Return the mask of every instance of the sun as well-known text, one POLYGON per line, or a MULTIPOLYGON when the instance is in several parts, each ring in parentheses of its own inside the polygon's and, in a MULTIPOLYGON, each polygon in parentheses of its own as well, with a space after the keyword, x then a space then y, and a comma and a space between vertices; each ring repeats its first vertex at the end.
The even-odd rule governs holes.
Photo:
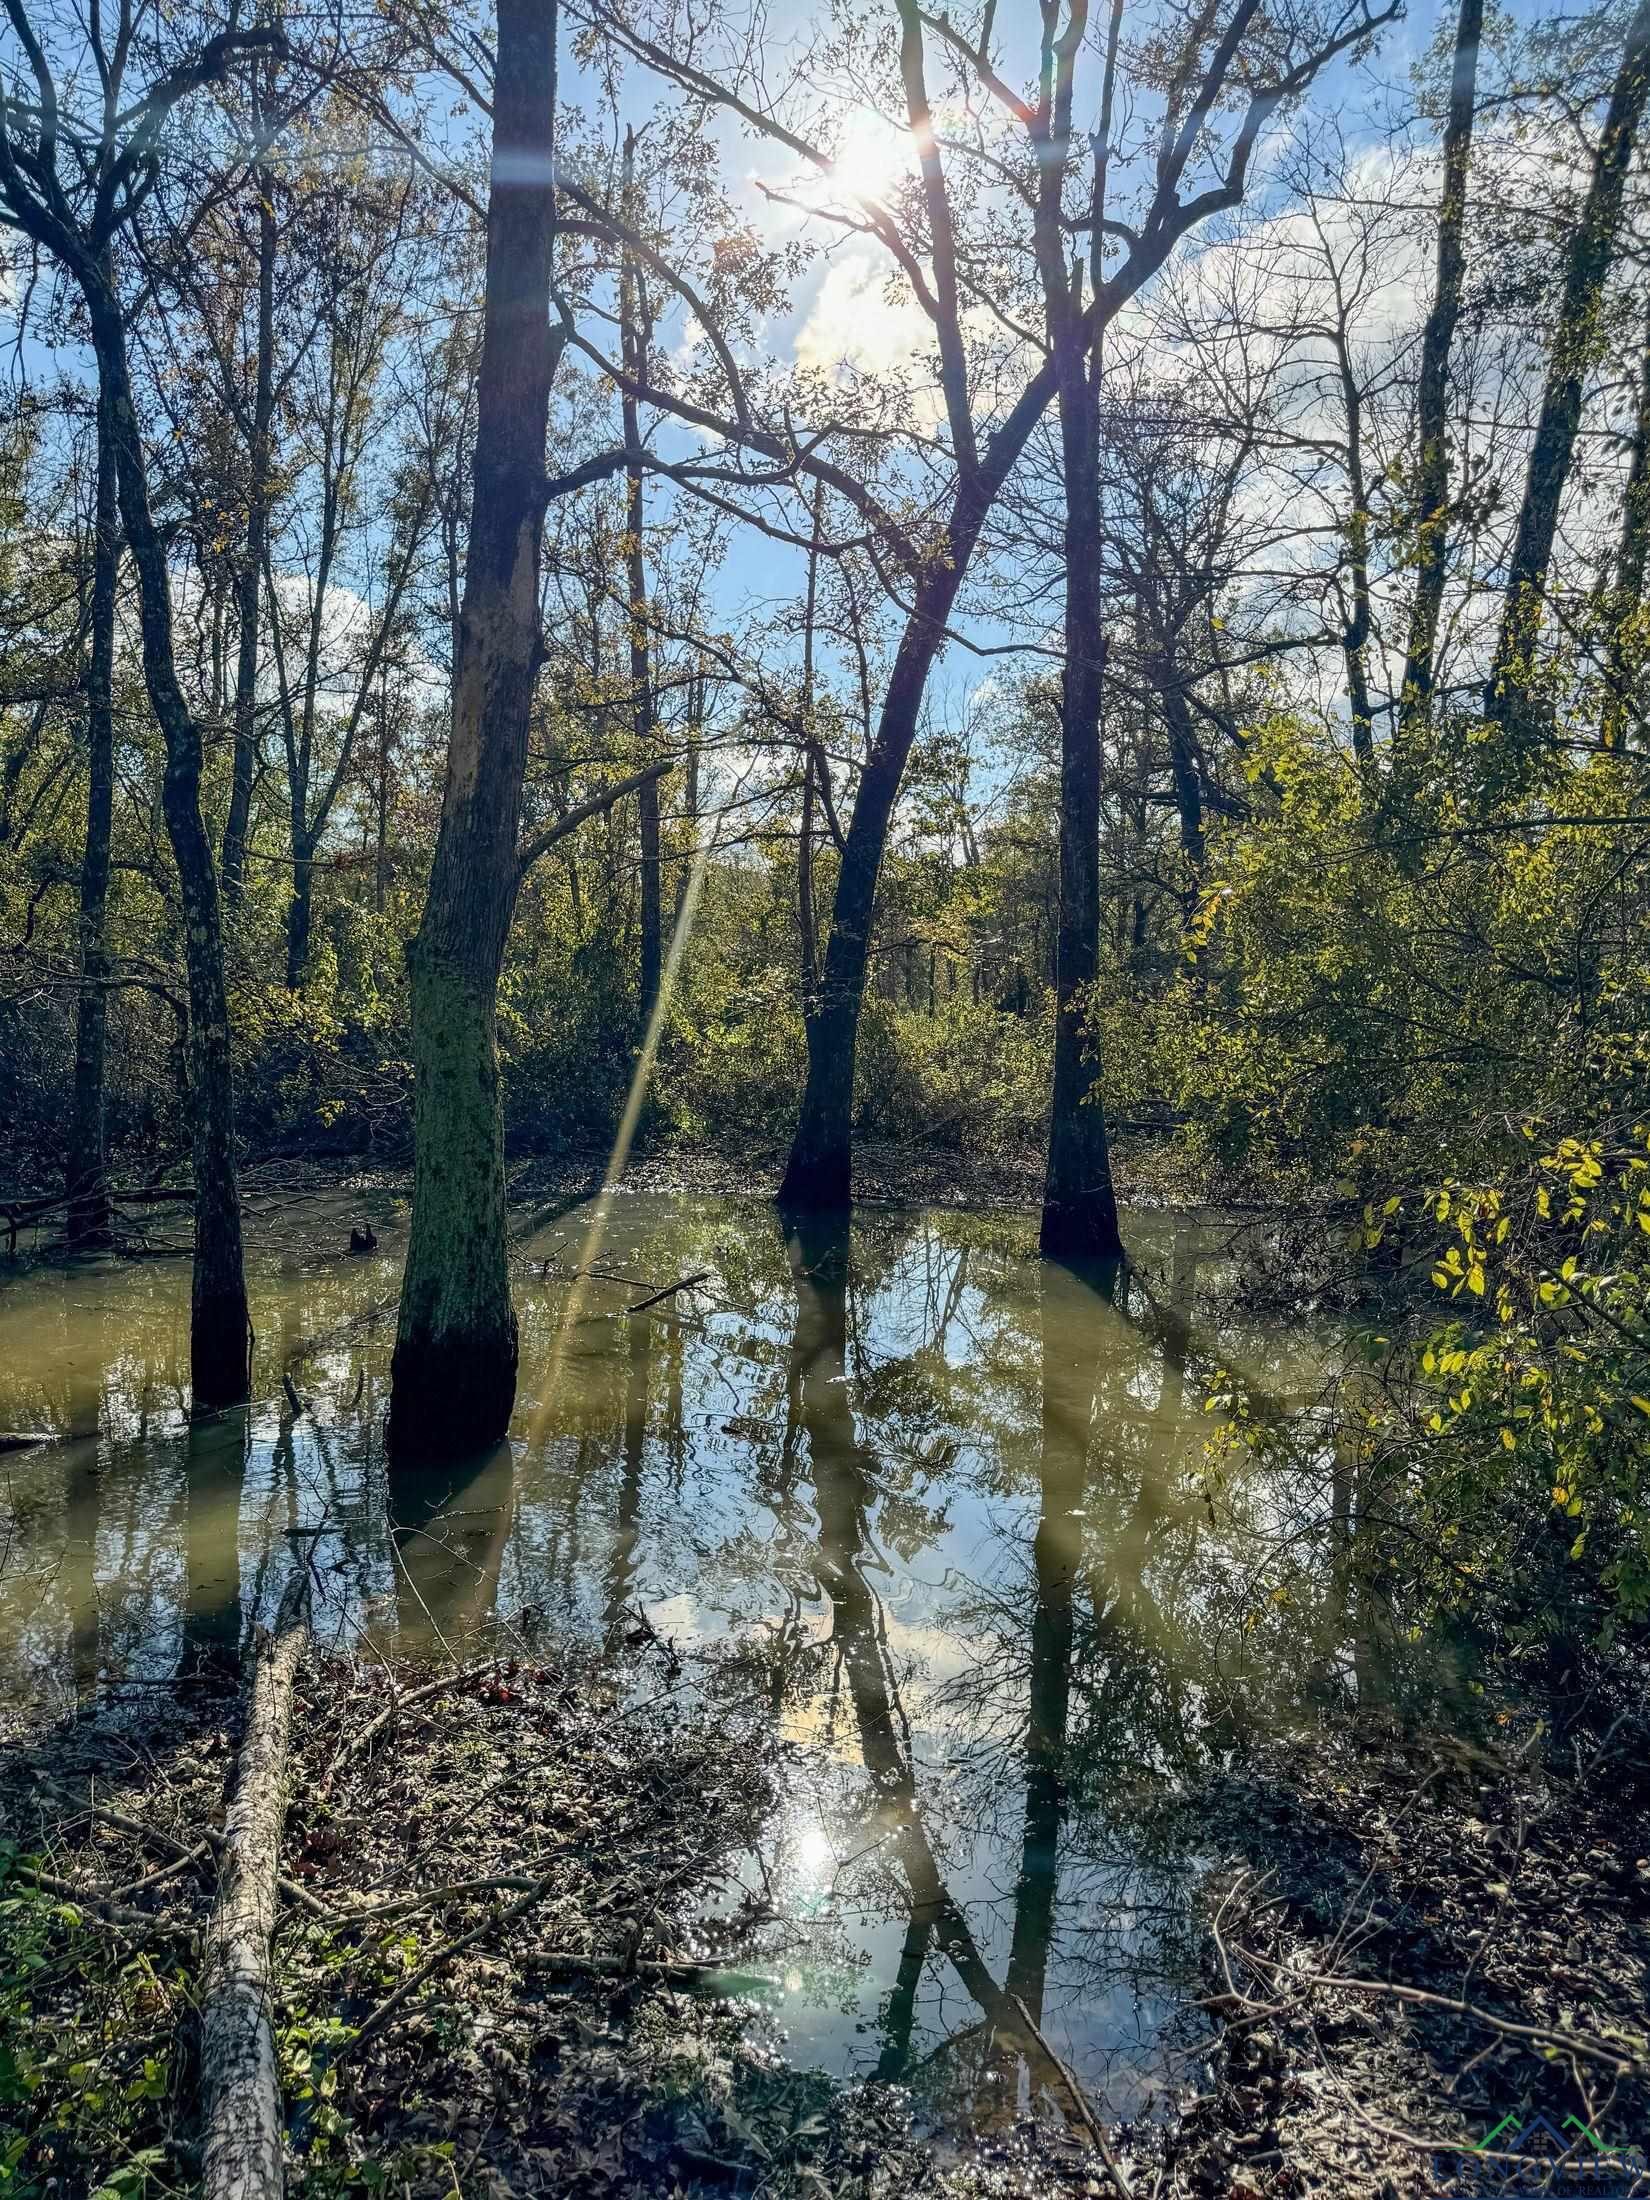
POLYGON ((856 197, 882 198, 913 167, 914 151, 911 132, 869 108, 855 108, 846 112, 828 179, 836 192, 856 197))

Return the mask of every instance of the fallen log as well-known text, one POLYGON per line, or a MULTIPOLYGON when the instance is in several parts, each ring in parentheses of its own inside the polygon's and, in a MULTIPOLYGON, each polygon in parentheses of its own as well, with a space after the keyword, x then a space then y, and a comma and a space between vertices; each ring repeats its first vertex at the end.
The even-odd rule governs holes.
POLYGON ((294 1678, 308 1632, 308 1579, 300 1572, 287 1586, 272 1634, 258 1636, 251 1656, 245 1727, 238 1756, 235 1792, 227 1814, 217 1896, 204 1943, 201 1979, 201 2058, 204 2200, 279 2200, 284 2186, 281 2110, 271 2009, 270 1944, 275 1922, 294 1678))

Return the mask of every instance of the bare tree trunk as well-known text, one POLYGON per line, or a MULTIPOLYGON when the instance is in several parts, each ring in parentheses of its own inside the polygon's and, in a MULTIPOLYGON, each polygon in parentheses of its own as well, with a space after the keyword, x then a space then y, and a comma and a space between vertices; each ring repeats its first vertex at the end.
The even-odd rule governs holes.
MULTIPOLYGON (((706 704, 706 683, 701 662, 689 691, 688 734, 683 814, 689 851, 697 847, 700 799, 701 742, 706 704)), ((678 864, 674 901, 674 918, 679 920, 684 905, 692 867, 691 854, 689 859, 678 864)))
POLYGON ((237 1759, 236 1790, 227 1815, 217 1898, 203 1944, 201 1990, 202 2186, 204 2200, 279 2200, 284 2188, 281 2108, 270 1993, 270 1941, 275 1923, 294 1679, 307 1635, 307 1576, 298 1573, 284 1596, 273 1634, 255 1646, 245 1729, 237 1759))
POLYGON ((1100 1085, 1101 1063, 1085 1028, 1090 992, 1099 974, 1100 920, 1099 867, 1102 709, 1105 659, 1101 604, 1097 361, 1092 379, 1086 345, 1076 329, 1061 338, 1060 417, 1066 496, 1065 536, 1066 588, 1059 852, 1059 915, 1056 944, 1054 1063, 1040 1246, 1047 1257, 1104 1260, 1120 1256, 1122 1248, 1100 1085))
POLYGON ((1626 187, 1650 85, 1650 0, 1641 0, 1629 27, 1581 218, 1570 247, 1560 310, 1550 349, 1547 379, 1509 566, 1496 656, 1484 692, 1484 717, 1503 726, 1516 725, 1525 715, 1518 702, 1537 628, 1559 516, 1580 425, 1585 378, 1595 353, 1598 306, 1614 256, 1626 187))
POLYGON ((829 1211, 851 1204, 851 1138, 855 1053, 866 978, 876 889, 894 805, 916 731, 925 686, 961 577, 961 558, 927 571, 900 643, 874 743, 864 767, 840 865, 817 1013, 808 1026, 809 1069, 798 1123, 779 1192, 780 1204, 829 1211))
POLYGON ((308 961, 312 924, 313 898, 314 842, 309 833, 294 826, 292 837, 292 882, 287 914, 286 983, 288 991, 299 991, 308 961))
POLYGON ((69 1201, 67 1235, 76 1244, 95 1242, 107 1234, 109 1218, 105 1171, 105 1104, 108 995, 107 907, 111 860, 114 759, 113 688, 116 601, 120 550, 117 478, 106 400, 100 395, 98 407, 97 468, 91 601, 88 706, 88 794, 85 845, 80 878, 79 930, 82 985, 77 1007, 74 1096, 66 1190, 69 1201))
POLYGON ((1425 326, 1417 394, 1418 477, 1416 511, 1416 574, 1398 726, 1400 741, 1424 724, 1431 709, 1438 627, 1446 578, 1450 497, 1448 382, 1449 359, 1462 304, 1465 269, 1464 228, 1484 0, 1461 0, 1455 42, 1450 101, 1444 139, 1444 173, 1439 215, 1434 299, 1425 326))
POLYGON ((808 562, 804 614, 803 691, 804 742, 804 774, 798 852, 798 909, 800 936, 800 971, 802 1006, 805 1025, 816 1014, 819 992, 819 967, 814 865, 815 823, 815 736, 813 720, 818 561, 822 512, 822 490, 816 483, 813 503, 812 540, 808 562))
POLYGON ((388 676, 386 671, 381 682, 380 693, 375 825, 374 912, 382 915, 387 903, 390 874, 388 835, 390 754, 390 718, 388 688, 388 676))
MULTIPOLYGON (((1048 150, 1034 225, 1047 333, 1057 390, 1064 478, 1065 592, 1059 838, 1059 909, 1055 956, 1055 1025, 1049 1132, 1039 1246, 1046 1257, 1089 1260, 1116 1259, 1122 1248, 1102 1097, 1099 1052, 1086 1028, 1091 993, 1100 969, 1101 726, 1107 653, 1102 613, 1100 431, 1101 340, 1082 304, 1083 262, 1067 273, 1060 203, 1064 149, 1070 138, 1073 57, 1053 41, 1053 15, 1045 9, 1043 71, 1037 135, 1048 150)), ((1099 235, 1104 209, 1121 0, 1112 9, 1091 203, 1094 239, 1090 266, 1098 296, 1104 254, 1099 235)))
POLYGON ((817 1015, 809 1029, 809 1066, 800 1115, 778 1196, 783 1205, 829 1211, 851 1205, 851 1136, 855 1059, 877 885, 898 790, 916 733, 928 674, 945 638, 945 628, 992 502, 1053 394, 1053 371, 1046 367, 1036 375, 994 437, 981 467, 968 473, 957 490, 941 548, 921 573, 890 676, 875 739, 866 760, 841 854, 817 1015))
POLYGON ((532 696, 541 657, 538 585, 544 506, 544 460, 555 349, 549 327, 555 212, 552 170, 557 11, 534 0, 499 0, 496 93, 472 506, 441 825, 423 916, 408 953, 416 1084, 414 1201, 392 1374, 388 1443, 397 1460, 476 1451, 505 1434, 514 1402, 518 1334, 510 1298, 496 1032, 497 984, 520 876, 517 845, 532 696))
POLYGON ((75 269, 87 306, 115 461, 124 532, 138 577, 146 684, 166 750, 161 805, 180 881, 190 1008, 188 1049, 195 1199, 195 1234, 191 1314, 191 1381, 195 1408, 212 1408, 240 1401, 249 1394, 251 1344, 234 1155, 233 1073, 217 879, 200 809, 203 743, 177 680, 167 557, 150 511, 141 434, 132 392, 121 308, 107 263, 81 260, 75 269))
POLYGON ((1605 745, 1618 746, 1623 735, 1631 709, 1635 651, 1624 646, 1626 630, 1644 600, 1646 575, 1650 565, 1650 320, 1647 316, 1646 339, 1641 364, 1629 473, 1624 498, 1607 669, 1607 695, 1603 723, 1605 745))
POLYGON ((1199 747, 1185 688, 1172 652, 1157 658, 1153 670, 1163 702, 1169 738, 1171 774, 1179 820, 1182 852, 1190 878, 1181 899, 1185 918, 1189 922, 1197 906, 1206 860, 1203 784, 1198 763, 1199 747))
MULTIPOLYGON (((640 453, 639 406, 633 393, 627 390, 622 397, 623 432, 630 461, 626 469, 626 533, 630 678, 632 691, 632 720, 640 765, 651 761, 655 735, 644 540, 645 511, 640 453)), ((663 960, 659 781, 653 778, 638 794, 640 855, 640 929, 638 1031, 645 1036, 659 991, 663 960)), ((638 268, 628 251, 621 266, 621 336, 624 367, 633 384, 645 383, 647 359, 646 301, 638 268)), ((635 224, 634 189, 635 132, 626 130, 623 179, 626 221, 635 224)))
POLYGON ((1372 620, 1369 568, 1370 517, 1363 453, 1362 395, 1355 375, 1343 310, 1337 317, 1335 341, 1345 420, 1348 475, 1353 507, 1347 532, 1347 555, 1352 597, 1351 614, 1343 626, 1342 649, 1347 682, 1352 745, 1359 766, 1369 768, 1374 762, 1373 721, 1366 656, 1372 620))
POLYGON ((248 460, 248 508, 244 559, 237 583, 239 633, 234 711, 234 752, 231 794, 222 847, 223 888, 226 904, 233 910, 241 901, 257 750, 256 720, 260 597, 268 538, 274 385, 274 281, 278 230, 272 202, 273 177, 260 166, 251 179, 259 212, 258 305, 253 418, 248 460))

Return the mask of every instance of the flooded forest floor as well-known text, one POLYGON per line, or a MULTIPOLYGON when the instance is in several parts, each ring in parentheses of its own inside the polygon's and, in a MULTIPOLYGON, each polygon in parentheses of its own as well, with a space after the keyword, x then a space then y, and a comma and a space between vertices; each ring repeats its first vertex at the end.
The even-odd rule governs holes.
POLYGON ((299 1565, 330 1616, 299 1676, 273 1987, 294 2193, 330 2195, 1017 2200, 1399 2200, 1502 2189, 1649 2193, 1650 2093, 1650 1697, 1630 1660, 1391 1688, 1365 1669, 1338 1594, 1311 1610, 1306 1560, 1275 1599, 1263 1558, 1284 1528, 1310 1554, 1326 1531, 1277 1478, 1237 1497, 1255 1516, 1231 1541, 1182 1492, 1203 1406, 1199 1370, 1246 1356, 1278 1397, 1313 1395, 1295 1334, 1164 1320, 1217 1258, 1163 1223, 1142 1303, 1096 1305, 1029 1253, 1013 1218, 867 1216, 848 1249, 787 1240, 711 1159, 690 1187, 649 1170, 619 1203, 595 1276, 614 1301, 566 1297, 590 1172, 538 1170, 520 1180, 525 1435, 411 1521, 388 1516, 377 1442, 400 1194, 376 1181, 377 1260, 343 1252, 361 1191, 290 1176, 265 1188, 266 1399, 228 1441, 179 1417, 168 1299, 141 1344, 111 1263, 80 1310, 41 1287, 34 1335, 68 1367, 107 1329, 94 1396, 47 1378, 4 1398, 6 1421, 61 1438, 6 1462, 7 1674, 58 1659, 52 1686, 0 1713, 0 2187, 13 2200, 149 2200, 199 2181, 198 1963, 241 1719, 239 1647, 299 1565), (626 1304, 642 1281, 706 1278, 668 1319, 626 1304))
MULTIPOLYGON (((1489 2158, 1511 2189, 1541 2190, 1542 2116, 1567 2148, 1622 2147, 1646 2127, 1646 1733, 1623 1717, 1602 1747, 1531 1730, 1496 1753, 1371 1732, 1269 1751, 1182 1801, 1205 1828, 1201 2022, 1187 2028, 1183 2079, 1151 2119, 1108 2124, 1010 2005, 968 2045, 966 2139, 923 2084, 844 2083, 792 2064, 771 2006, 786 1962, 785 1920, 748 1891, 729 1899, 788 1772, 760 1726, 694 1708, 669 1647, 648 1642, 615 1666, 548 1652, 434 1676, 312 1659, 300 1677, 275 1963, 276 2025, 297 2192, 565 2194, 588 2200, 664 2194, 1035 2196, 1387 2197, 1477 2190, 1451 2151, 1500 2127, 1489 2158), (1012 2083, 1023 2056, 1034 2079, 1029 2097, 1012 2083)), ((14 2192, 186 2190, 197 2178, 194 1954, 208 1908, 238 1711, 232 1688, 207 1672, 148 1717, 83 1717, 10 1743, 0 1781, 7 1831, 0 1899, 0 2120, 14 2192)))

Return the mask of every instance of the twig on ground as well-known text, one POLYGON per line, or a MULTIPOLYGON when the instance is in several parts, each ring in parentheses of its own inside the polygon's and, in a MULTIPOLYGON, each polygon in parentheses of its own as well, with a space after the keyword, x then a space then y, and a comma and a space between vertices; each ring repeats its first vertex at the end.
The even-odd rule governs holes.
POLYGON ((13 1868, 17 1875, 46 1893, 119 1927, 179 1937, 192 1937, 194 1927, 139 1910, 89 1891, 31 1865, 18 1863, 13 1868))
POLYGON ((318 1790, 321 1796, 328 1794, 339 1771, 351 1758, 359 1755, 409 1708, 434 1696, 462 1686, 493 1671, 499 1661, 491 1658, 441 1676, 410 1691, 393 1690, 391 1703, 355 1735, 341 1743, 322 1774, 318 1790))
MULTIPOLYGON (((1339 1974, 1304 1972, 1285 1974, 1302 1988, 1316 1988, 1392 1999, 1450 2014, 1497 2032, 1503 2036, 1603 2064, 1624 2076, 1650 2069, 1650 2044, 1634 2035, 1608 2041, 1589 2034, 1515 2023, 1472 2003, 1394 1982, 1339 1974)), ((1260 1973, 1270 1972, 1276 1980, 1284 1968, 1243 1948, 1235 1951, 1260 1973)))

